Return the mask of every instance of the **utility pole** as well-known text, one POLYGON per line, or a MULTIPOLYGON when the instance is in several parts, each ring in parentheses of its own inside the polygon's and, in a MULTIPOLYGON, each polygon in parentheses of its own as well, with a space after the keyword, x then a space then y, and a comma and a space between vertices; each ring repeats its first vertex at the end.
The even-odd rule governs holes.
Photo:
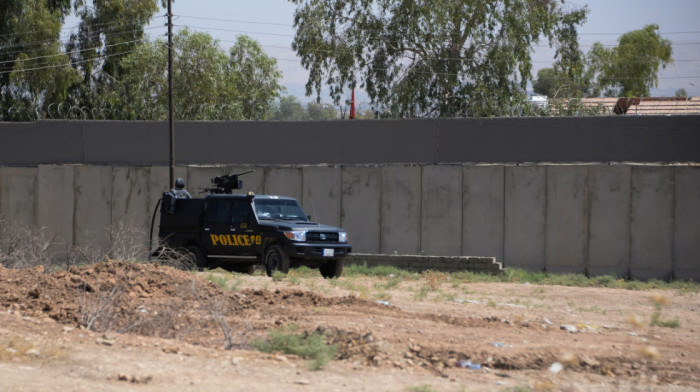
POLYGON ((172 56, 173 48, 172 15, 172 0, 168 0, 168 9, 167 13, 168 19, 168 85, 169 107, 169 137, 170 159, 169 175, 170 189, 175 189, 175 170, 174 157, 175 153, 174 142, 174 120, 173 97, 173 61, 172 56))

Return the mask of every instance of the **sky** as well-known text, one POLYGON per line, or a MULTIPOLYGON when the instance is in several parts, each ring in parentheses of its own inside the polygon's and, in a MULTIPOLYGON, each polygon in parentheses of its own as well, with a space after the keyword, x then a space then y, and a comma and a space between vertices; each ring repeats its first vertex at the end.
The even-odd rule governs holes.
MULTIPOLYGON (((581 49, 586 53, 594 42, 599 41, 606 45, 614 45, 621 34, 654 23, 658 25, 663 37, 672 41, 674 63, 659 73, 659 83, 657 88, 652 89, 652 96, 673 96, 677 89, 684 88, 689 95, 700 95, 700 0, 574 0, 565 3, 576 8, 587 6, 590 11, 587 22, 579 28, 581 49)), ((304 89, 308 73, 300 64, 291 46, 294 33, 293 20, 295 5, 287 1, 278 0, 176 0, 172 4, 175 30, 188 26, 191 30, 207 32, 220 41, 221 47, 227 50, 235 41, 237 35, 246 34, 259 42, 268 55, 276 58, 283 73, 283 83, 288 93, 308 102, 312 98, 305 98, 304 89)), ((540 68, 551 66, 554 51, 547 47, 546 40, 533 53, 533 77, 540 68)), ((164 35, 165 31, 163 17, 156 17, 149 32, 152 36, 164 35)), ((368 100, 362 92, 358 92, 358 101, 368 100)), ((321 96, 323 102, 331 102, 327 96, 321 96)))

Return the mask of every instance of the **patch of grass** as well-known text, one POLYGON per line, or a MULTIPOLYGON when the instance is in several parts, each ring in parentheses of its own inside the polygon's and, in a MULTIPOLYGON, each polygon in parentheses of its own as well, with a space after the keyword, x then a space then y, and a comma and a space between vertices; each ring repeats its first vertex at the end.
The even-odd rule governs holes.
POLYGON ((351 265, 346 265, 343 272, 343 276, 355 276, 360 275, 372 277, 378 277, 393 278, 397 277, 405 279, 415 279, 416 275, 407 270, 389 266, 379 265, 381 266, 368 267, 366 263, 360 265, 355 264, 351 265))
POLYGON ((427 295, 429 291, 431 291, 429 286, 423 285, 423 287, 422 285, 416 293, 415 291, 413 298, 417 300, 422 300, 427 298, 427 295))
POLYGON ((355 291, 362 296, 366 297, 368 291, 367 287, 356 283, 354 279, 330 279, 329 282, 332 286, 337 287, 351 291, 355 291))
POLYGON ((392 299, 392 295, 389 293, 383 290, 379 290, 372 295, 374 299, 379 300, 388 301, 392 299))
POLYGON ((212 273, 210 272, 207 276, 207 280, 210 282, 223 289, 228 290, 227 283, 230 277, 230 274, 224 273, 212 273))
POLYGON ((432 386, 425 384, 421 385, 415 386, 409 386, 405 388, 407 392, 433 392, 435 391, 432 386))
POLYGON ((292 285, 296 286, 301 284, 301 279, 298 275, 292 274, 288 274, 287 279, 288 282, 292 285))
POLYGON ((678 318, 676 318, 672 320, 662 320, 658 317, 653 317, 657 315, 652 315, 651 325, 654 326, 672 328, 679 328, 680 324, 678 318))
POLYGON ((287 277, 287 274, 277 270, 276 270, 272 272, 272 277, 273 282, 280 282, 283 280, 287 277))
POLYGON ((295 355, 310 360, 309 365, 310 370, 318 370, 327 364, 329 360, 334 358, 337 352, 337 346, 327 344, 323 335, 317 332, 309 333, 305 332, 297 333, 297 325, 291 325, 284 328, 269 331, 269 335, 267 339, 256 339, 251 342, 252 347, 264 352, 280 352, 295 355))

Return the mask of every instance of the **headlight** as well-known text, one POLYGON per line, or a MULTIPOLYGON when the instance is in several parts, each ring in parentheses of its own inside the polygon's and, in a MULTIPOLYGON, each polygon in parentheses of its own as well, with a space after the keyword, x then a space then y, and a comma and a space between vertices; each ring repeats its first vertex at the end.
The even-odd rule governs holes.
POLYGON ((306 241, 306 231, 285 231, 284 233, 285 237, 291 240, 295 241, 299 241, 303 242, 306 241))
POLYGON ((339 232, 339 237, 338 241, 341 242, 347 242, 347 233, 345 232, 339 232))

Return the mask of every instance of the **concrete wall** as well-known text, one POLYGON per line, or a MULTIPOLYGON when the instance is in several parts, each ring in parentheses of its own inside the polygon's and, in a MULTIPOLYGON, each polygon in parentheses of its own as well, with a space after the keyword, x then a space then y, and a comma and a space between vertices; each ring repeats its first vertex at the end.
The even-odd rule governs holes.
MULTIPOLYGON (((341 226, 347 230, 355 252, 364 253, 495 257, 507 267, 518 267, 539 271, 587 273, 591 275, 612 274, 623 277, 700 279, 700 166, 624 165, 416 165, 391 165, 203 166, 177 166, 176 175, 187 179, 189 190, 196 196, 200 188, 209 186, 212 176, 256 170, 242 178, 245 192, 274 193, 298 197, 307 212, 323 223, 341 226)), ((168 189, 168 167, 160 166, 40 165, 36 167, 0 167, 0 213, 5 224, 46 227, 46 233, 57 237, 52 249, 58 261, 72 245, 91 245, 105 250, 113 242, 111 230, 123 224, 140 228, 145 243, 153 209, 162 192, 168 189)))
MULTIPOLYGON (((572 118, 563 117, 430 119, 281 122, 179 122, 175 124, 175 156, 178 164, 265 165, 331 164, 355 165, 370 164, 502 163, 547 162, 567 163, 590 162, 697 162, 700 145, 700 116, 605 116, 572 118)), ((167 165, 169 161, 169 135, 167 122, 130 121, 65 121, 61 120, 30 123, 0 123, 0 165, 15 166, 35 166, 41 164, 167 165)))

